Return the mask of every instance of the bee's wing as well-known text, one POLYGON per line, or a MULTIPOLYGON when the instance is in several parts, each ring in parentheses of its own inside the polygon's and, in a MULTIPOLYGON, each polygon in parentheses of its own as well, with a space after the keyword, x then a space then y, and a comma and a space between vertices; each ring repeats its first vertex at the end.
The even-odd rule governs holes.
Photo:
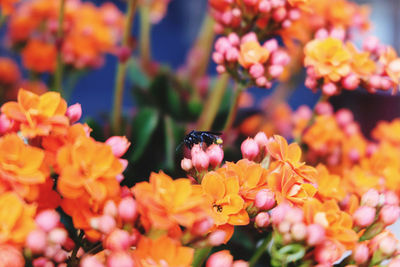
POLYGON ((176 152, 181 148, 184 143, 185 142, 180 142, 176 149, 176 152))

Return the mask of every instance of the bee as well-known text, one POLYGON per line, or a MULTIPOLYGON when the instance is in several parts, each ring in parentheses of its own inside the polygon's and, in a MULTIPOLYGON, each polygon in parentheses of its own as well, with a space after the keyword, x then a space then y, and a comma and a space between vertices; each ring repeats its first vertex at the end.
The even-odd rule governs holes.
POLYGON ((190 133, 185 136, 182 143, 178 146, 177 151, 181 146, 183 144, 190 149, 196 144, 205 144, 208 146, 215 144, 222 145, 223 141, 221 137, 219 137, 219 135, 223 134, 218 132, 204 131, 198 131, 192 130, 190 133))

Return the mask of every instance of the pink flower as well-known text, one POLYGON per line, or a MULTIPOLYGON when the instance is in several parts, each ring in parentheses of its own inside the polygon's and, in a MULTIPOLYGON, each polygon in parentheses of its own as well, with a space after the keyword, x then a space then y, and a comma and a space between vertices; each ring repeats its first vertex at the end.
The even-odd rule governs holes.
POLYGON ((275 193, 268 189, 262 189, 256 194, 255 201, 255 207, 256 207, 261 210, 269 210, 274 207, 276 202, 275 199, 275 193))
POLYGON ((118 158, 124 155, 128 149, 130 145, 130 143, 125 136, 113 136, 109 138, 108 138, 105 143, 111 147, 112 149, 113 154, 118 158))
POLYGON ((373 189, 370 189, 362 196, 361 201, 361 205, 369 206, 374 208, 379 205, 380 196, 377 190, 373 189))
POLYGON ((191 160, 187 158, 183 158, 185 159, 182 159, 181 163, 181 167, 184 171, 188 172, 189 171, 193 168, 193 165, 191 160))
POLYGON ((319 224, 311 224, 307 226, 307 243, 309 246, 313 246, 321 244, 325 239, 325 229, 319 224))
POLYGON ((291 228, 291 235, 294 240, 299 241, 304 240, 307 236, 307 228, 305 224, 300 222, 301 223, 295 223, 291 228))
POLYGON ((398 206, 390 205, 384 205, 380 211, 379 216, 380 221, 381 221, 386 225, 390 225, 396 222, 400 215, 400 209, 398 206))
POLYGON ((209 157, 206 152, 205 152, 201 149, 199 145, 196 145, 192 148, 191 153, 192 159, 192 163, 196 170, 199 172, 203 171, 208 169, 209 163, 209 157))
POLYGON ((208 236, 208 244, 212 246, 218 246, 224 243, 225 241, 226 236, 226 232, 221 230, 217 230, 213 232, 208 236))
POLYGON ((70 122, 71 124, 76 122, 81 118, 82 114, 82 109, 80 104, 78 103, 75 104, 70 106, 69 106, 66 112, 66 116, 70 119, 70 122))
POLYGON ((193 234, 198 235, 203 235, 207 233, 213 226, 214 225, 213 222, 212 218, 208 217, 207 217, 203 219, 194 223, 192 228, 191 229, 193 234))
POLYGON ((363 243, 361 243, 356 245, 353 251, 353 257, 356 263, 359 264, 365 263, 368 260, 369 256, 369 250, 367 245, 363 243))
POLYGON ((47 244, 47 237, 46 233, 42 230, 40 228, 29 233, 26 240, 26 246, 35 254, 41 254, 45 251, 47 244))
POLYGON ((228 250, 223 250, 212 254, 207 261, 206 266, 207 267, 231 267, 233 263, 233 257, 228 250))
POLYGON ((24 267, 25 265, 25 261, 21 251, 11 245, 3 244, 4 245, 0 245, 0 257, 2 266, 13 267, 24 267))
POLYGON ((126 252, 119 251, 117 252, 113 252, 108 256, 107 261, 107 266, 110 267, 134 267, 135 265, 133 260, 130 255, 126 252))
POLYGON ((265 228, 269 226, 270 222, 270 217, 268 213, 266 212, 259 212, 255 218, 255 225, 260 228, 265 228))
POLYGON ((362 227, 366 227, 370 225, 374 222, 375 219, 376 209, 368 206, 361 206, 354 212, 353 217, 355 225, 362 227))
POLYGON ((338 260, 339 260, 345 250, 345 249, 341 244, 331 240, 327 239, 322 243, 323 244, 317 246, 315 249, 314 254, 315 260, 321 264, 332 264, 338 260))
POLYGON ((43 230, 46 232, 48 232, 50 231, 57 226, 60 220, 60 215, 54 210, 44 210, 37 215, 35 219, 36 224, 43 230))
POLYGON ((224 157, 224 153, 222 147, 216 144, 212 144, 212 145, 208 147, 206 152, 209 158, 209 164, 214 168, 218 166, 222 163, 224 157))
POLYGON ((103 242, 105 248, 110 250, 113 251, 121 251, 125 250, 129 248, 131 244, 131 240, 130 235, 127 231, 119 229, 115 229, 109 234, 103 242))
POLYGON ((61 228, 56 228, 50 231, 48 236, 49 242, 53 243, 54 244, 62 245, 66 242, 68 235, 65 229, 61 228))
POLYGON ((135 200, 131 197, 126 197, 122 199, 118 206, 118 212, 119 216, 123 221, 128 222, 133 222, 136 218, 138 214, 137 208, 137 204, 135 200))
POLYGON ((86 256, 81 260, 80 265, 82 267, 105 267, 105 265, 100 262, 95 256, 86 256))

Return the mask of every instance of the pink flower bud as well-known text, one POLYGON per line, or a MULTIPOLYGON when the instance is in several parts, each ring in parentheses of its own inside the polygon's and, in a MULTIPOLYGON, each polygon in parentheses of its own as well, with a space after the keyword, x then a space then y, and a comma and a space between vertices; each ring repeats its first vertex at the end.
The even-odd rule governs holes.
POLYGON ((12 125, 11 121, 7 118, 5 114, 1 114, 0 117, 0 135, 4 134, 5 133, 11 129, 12 125))
POLYGON ((132 53, 132 52, 131 48, 125 45, 125 46, 118 47, 116 51, 116 55, 117 55, 119 61, 123 63, 127 61, 130 57, 132 53))
POLYGON ((271 6, 274 8, 283 7, 285 3, 285 1, 283 0, 270 0, 271 6))
POLYGON ((20 249, 17 248, 11 245, 5 244, 1 245, 0 246, 0 253, 1 265, 5 267, 24 267, 25 265, 25 261, 20 249))
POLYGON ((230 25, 233 19, 233 15, 231 10, 228 10, 223 13, 222 12, 221 21, 226 25, 230 25))
POLYGON ((285 217, 285 221, 287 221, 293 224, 302 222, 304 218, 304 214, 302 209, 295 207, 291 207, 286 213, 285 217))
POLYGON ((396 267, 400 266, 400 258, 394 258, 396 259, 392 259, 388 265, 388 267, 396 267))
POLYGON ((375 189, 370 189, 362 196, 361 201, 361 205, 364 206, 369 206, 375 208, 379 204, 380 196, 377 190, 375 189))
POLYGON ((348 154, 349 159, 354 163, 354 162, 358 162, 360 159, 360 154, 358 150, 356 149, 351 149, 348 154))
POLYGON ((377 37, 373 36, 368 36, 364 41, 362 45, 363 50, 365 50, 369 52, 376 52, 379 46, 380 41, 379 40, 377 37))
POLYGON ((195 168, 198 172, 200 172, 204 170, 207 170, 209 166, 209 157, 206 152, 205 152, 202 150, 198 150, 197 152, 193 152, 193 148, 192 150, 192 163, 195 168))
POLYGON ((265 148, 268 142, 268 139, 265 133, 263 132, 258 132, 254 138, 255 143, 256 142, 260 149, 261 150, 265 148))
POLYGON ((253 32, 249 32, 251 33, 248 33, 243 36, 241 40, 241 44, 248 42, 258 42, 258 40, 257 35, 253 32))
POLYGON ((238 60, 239 56, 239 50, 236 48, 232 47, 230 48, 226 51, 226 55, 225 56, 227 61, 230 62, 236 62, 238 60))
MULTIPOLYGON (((39 257, 39 258, 34 259, 32 262, 33 267, 46 267, 52 264, 52 262, 50 262, 47 258, 43 257, 39 257)), ((53 265, 54 267, 54 264, 53 265)))
POLYGON ((128 149, 130 145, 130 143, 125 136, 113 136, 109 138, 108 138, 105 143, 111 147, 112 149, 113 154, 117 157, 119 157, 123 156, 128 149))
POLYGON ((317 85, 317 83, 316 79, 311 77, 307 77, 305 81, 305 85, 306 87, 311 89, 315 89, 317 85))
POLYGON ((97 229, 103 233, 106 234, 110 233, 116 226, 116 222, 114 218, 108 215, 104 215, 98 218, 98 225, 97 227, 93 227, 96 226, 91 224, 92 227, 97 230, 97 229))
POLYGON ((360 79, 359 78, 356 74, 349 74, 349 75, 345 77, 342 81, 342 85, 345 89, 349 90, 353 90, 357 89, 360 83, 360 79))
POLYGON ((105 248, 110 250, 113 251, 120 251, 125 250, 129 248, 131 244, 131 240, 130 235, 127 231, 116 228, 109 234, 103 242, 105 248))
POLYGON ((379 250, 386 256, 390 256, 396 251, 397 245, 397 241, 394 237, 387 235, 381 240, 380 241, 379 246, 379 250))
POLYGON ((259 212, 255 218, 255 225, 260 228, 265 228, 269 226, 270 222, 270 217, 268 213, 266 212, 259 212))
POLYGON ((286 18, 287 14, 287 12, 285 8, 284 7, 280 7, 278 8, 273 11, 272 18, 277 22, 281 22, 286 18))
POLYGON ((329 96, 331 96, 337 93, 337 86, 333 83, 326 83, 328 84, 324 84, 322 88, 323 93, 329 96))
POLYGON ((386 191, 384 194, 385 200, 385 204, 388 205, 393 205, 398 206, 399 204, 399 199, 397 195, 392 191, 386 191))
POLYGON ((279 65, 283 66, 287 65, 290 61, 290 57, 289 56, 285 51, 281 50, 276 50, 278 51, 273 52, 271 56, 271 65, 279 65))
POLYGON ((332 264, 338 260, 339 260, 342 255, 344 249, 340 247, 340 244, 335 242, 328 239, 326 239, 323 243, 315 248, 314 253, 315 260, 320 263, 325 264, 332 264))
POLYGON ((86 256, 81 260, 80 265, 82 267, 105 267, 97 258, 96 256, 86 256))
POLYGON ((66 115, 70 120, 70 122, 71 124, 76 122, 81 118, 82 114, 82 109, 80 104, 78 103, 73 105, 72 105, 67 108, 66 115))
POLYGON ((329 32, 324 28, 322 28, 318 30, 315 34, 315 38, 318 39, 324 39, 328 37, 329 36, 329 32))
POLYGON ((256 205, 254 206, 261 210, 269 210, 275 206, 275 193, 268 189, 261 189, 256 195, 254 204, 256 205))
POLYGON ((222 54, 218 52, 214 52, 212 55, 212 57, 213 61, 217 64, 223 64, 224 60, 224 58, 223 54, 222 54))
POLYGON ((192 227, 191 230, 194 235, 203 235, 207 233, 213 226, 213 222, 212 218, 208 217, 207 217, 203 219, 195 222, 192 227))
POLYGON ((382 78, 381 81, 380 89, 381 88, 383 90, 388 90, 392 88, 394 87, 392 86, 394 86, 392 81, 390 79, 386 78, 382 78))
MULTIPOLYGON (((60 265, 63 264, 65 262, 68 257, 68 253, 65 251, 61 249, 57 251, 53 258, 53 260, 57 262, 57 263, 61 263, 56 267, 60 267, 64 265, 60 265)), ((66 264, 65 265, 66 267, 66 264)))
POLYGON ((375 219, 376 209, 368 206, 361 206, 354 212, 353 217, 353 218, 355 225, 362 227, 366 227, 370 225, 374 222, 375 219))
POLYGON ((319 224, 311 224, 307 226, 307 238, 306 238, 308 246, 315 246, 321 244, 325 239, 325 231, 324 227, 319 224))
POLYGON ((294 21, 297 20, 301 17, 301 13, 299 9, 291 9, 289 12, 289 18, 294 21))
POLYGON ((340 109, 336 114, 335 116, 338 123, 340 127, 344 127, 350 123, 354 121, 354 119, 353 115, 351 111, 347 109, 340 109))
POLYGON ((216 72, 217 70, 218 74, 222 74, 226 72, 226 68, 222 65, 218 65, 216 68, 216 72))
POLYGON ((108 256, 107 261, 107 266, 110 267, 134 267, 135 265, 133 260, 128 252, 118 251, 117 252, 113 252, 108 256))
POLYGON ((371 87, 377 89, 375 88, 380 88, 381 82, 381 77, 378 75, 372 75, 369 80, 369 84, 371 87))
POLYGON ((255 79, 256 79, 263 76, 265 71, 265 70, 262 64, 257 63, 257 64, 252 65, 249 70, 249 74, 255 79))
POLYGON ((220 53, 223 54, 230 48, 231 48, 231 43, 230 43, 228 38, 226 37, 222 37, 218 38, 215 44, 215 50, 220 53))
POLYGON ((265 48, 272 53, 273 52, 277 51, 279 47, 278 41, 275 39, 271 39, 267 41, 263 44, 264 49, 265 48))
POLYGON ((352 122, 345 126, 344 131, 348 136, 351 136, 359 132, 359 127, 357 123, 352 122))
POLYGON ((293 23, 289 20, 291 19, 285 19, 282 23, 282 28, 287 29, 285 28, 289 28, 292 24, 293 23))
POLYGON ((259 148, 256 142, 251 138, 247 138, 246 140, 242 142, 241 146, 241 150, 243 158, 247 158, 247 159, 251 160, 255 159, 258 155, 260 151, 259 152, 259 148))
POLYGON ((344 29, 340 28, 335 28, 333 29, 332 29, 330 33, 330 37, 338 39, 342 41, 345 39, 346 31, 345 33, 344 29))
POLYGON ((209 158, 209 164, 214 168, 220 165, 221 164, 224 157, 224 153, 222 148, 218 145, 216 144, 214 144, 208 147, 206 152, 209 158))
POLYGON ((189 171, 193 168, 193 165, 191 160, 187 158, 183 158, 185 159, 182 159, 181 163, 181 167, 184 171, 188 172, 189 171))
POLYGON ((221 230, 217 230, 213 232, 208 236, 208 244, 212 246, 218 246, 224 243, 225 241, 226 236, 226 232, 225 232, 221 230))
POLYGON ((294 240, 299 241, 304 240, 307 236, 307 228, 305 224, 303 223, 295 223, 291 228, 290 233, 291 231, 291 235, 294 240))
POLYGON ((396 222, 400 215, 400 209, 398 206, 390 205, 384 205, 380 211, 379 216, 380 221, 381 221, 386 225, 390 225, 396 222))
POLYGON ((232 46, 239 46, 240 42, 240 38, 239 37, 236 33, 233 32, 228 35, 228 39, 230 42, 232 46))
POLYGON ((206 267, 228 267, 232 266, 233 262, 233 257, 228 250, 223 250, 212 254, 208 259, 206 265, 206 267))
POLYGON ((40 229, 36 229, 38 230, 34 230, 28 234, 26 241, 26 246, 35 254, 41 254, 45 251, 47 244, 47 237, 46 233, 42 230, 40 229))
POLYGON ((369 251, 368 246, 364 243, 359 243, 361 244, 357 244, 354 249, 353 254, 354 261, 358 264, 362 264, 366 262, 369 258, 369 251))
POLYGON ((54 210, 44 210, 37 215, 35 219, 36 224, 43 230, 46 232, 48 232, 57 226, 60 220, 60 217, 58 213, 54 210))
POLYGON ((269 13, 271 10, 271 5, 269 1, 265 0, 261 0, 258 7, 259 11, 259 12, 264 13, 269 13))
POLYGON ((51 259, 52 258, 53 258, 60 249, 61 248, 57 245, 49 245, 51 246, 47 246, 44 253, 44 256, 51 259))
POLYGON ((136 246, 141 236, 140 232, 136 229, 134 227, 131 231, 130 238, 130 242, 131 246, 136 246))
POLYGON ((138 214, 137 208, 137 204, 135 200, 131 197, 126 197, 122 199, 118 206, 118 212, 119 216, 123 221, 128 222, 133 222, 136 218, 138 214))
POLYGON ((277 206, 271 210, 271 218, 274 225, 279 225, 285 218, 287 211, 291 208, 288 204, 284 203, 281 203, 281 204, 277 206))
POLYGON ((262 87, 264 87, 267 83, 267 81, 266 77, 260 77, 256 79, 256 82, 257 86, 262 87))
POLYGON ((62 245, 66 242, 68 235, 66 230, 62 228, 55 228, 49 232, 48 238, 49 242, 53 243, 54 244, 62 245))
POLYGON ((114 201, 110 200, 107 200, 103 208, 103 213, 112 217, 116 217, 118 212, 117 206, 114 201))
MULTIPOLYGON (((289 233, 291 227, 291 223, 287 221, 285 221, 281 222, 278 226, 278 231, 282 234, 289 233)), ((290 239, 291 241, 291 236, 290 239)))
POLYGON ((400 59, 398 58, 393 60, 389 63, 388 68, 391 72, 398 73, 400 72, 400 59))
POLYGON ((236 260, 238 261, 234 261, 232 267, 249 267, 249 263, 245 261, 241 260, 236 260))
POLYGON ((274 78, 278 78, 283 72, 284 71, 284 67, 281 65, 271 65, 268 69, 268 73, 274 78))

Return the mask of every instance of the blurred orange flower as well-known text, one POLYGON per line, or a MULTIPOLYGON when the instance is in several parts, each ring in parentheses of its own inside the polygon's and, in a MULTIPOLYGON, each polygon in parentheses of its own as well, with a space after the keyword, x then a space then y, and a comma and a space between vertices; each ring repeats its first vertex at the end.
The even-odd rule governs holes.
POLYGON ((8 192, 0 195, 0 221, 2 222, 0 225, 0 244, 6 244, 4 243, 19 245, 23 245, 27 236, 35 227, 34 216, 37 208, 33 205, 29 205, 19 198, 14 192, 8 192))
POLYGON ((1 107, 1 111, 9 118, 20 125, 20 129, 23 136, 30 138, 47 135, 51 133, 64 133, 69 125, 69 120, 65 115, 67 108, 67 104, 61 97, 59 93, 53 92, 48 92, 40 96, 22 89, 18 92, 18 101, 7 102, 1 107))
POLYGON ((60 149, 57 154, 57 164, 60 171, 57 187, 59 192, 64 198, 75 199, 79 198, 86 194, 91 199, 96 202, 102 202, 107 199, 118 195, 120 191, 120 187, 116 177, 123 172, 123 167, 118 158, 113 155, 111 147, 103 143, 97 142, 93 139, 85 136, 81 136, 73 143, 67 144, 60 149))
POLYGON ((385 141, 390 143, 398 147, 400 147, 400 118, 397 118, 390 122, 383 121, 379 122, 372 132, 372 134, 373 138, 379 141, 385 141))
POLYGON ((298 205, 303 205, 304 202, 316 194, 317 190, 312 184, 306 183, 298 179, 293 171, 286 165, 284 165, 280 172, 272 172, 268 177, 268 187, 275 193, 276 199, 279 204, 283 202, 288 201, 293 204, 298 205))
POLYGON ((239 193, 240 188, 239 177, 235 176, 231 176, 227 173, 209 172, 204 177, 201 183, 201 186, 206 197, 210 200, 214 222, 217 226, 226 224, 233 225, 247 225, 249 222, 249 216, 245 209, 245 202, 239 193))
POLYGON ((41 149, 26 145, 20 137, 16 134, 9 134, 0 138, 0 193, 12 190, 22 197, 32 200, 33 195, 32 186, 43 184, 45 183, 48 173, 43 167, 44 153, 41 149))
POLYGON ((268 60, 270 52, 265 48, 260 45, 257 41, 250 41, 243 43, 240 47, 240 51, 238 60, 240 65, 241 65, 245 68, 249 68, 252 65, 258 63, 262 64, 266 62, 268 60))
POLYGON ((18 1, 19 3, 19 0, 0 0, 0 6, 1 12, 4 17, 4 15, 6 16, 10 14, 10 13, 14 11, 15 6, 18 1))
POLYGON ((133 253, 134 259, 137 265, 143 267, 166 266, 187 267, 191 266, 193 260, 194 254, 194 249, 192 248, 181 246, 180 243, 172 239, 167 236, 162 236, 154 240, 151 239, 144 236, 142 236, 136 249, 133 253))
POLYGON ((346 196, 340 176, 333 174, 329 173, 328 169, 323 164, 319 164, 316 168, 318 172, 317 179, 318 188, 317 197, 322 201, 326 200, 333 199, 337 201, 340 201, 346 196))
POLYGON ((18 66, 12 59, 3 57, 0 57, 0 84, 4 86, 10 86, 14 85, 19 82, 21 75, 18 66))
POLYGON ((57 48, 53 45, 39 40, 33 39, 28 42, 28 43, 22 52, 22 57, 23 65, 28 69, 37 72, 52 72, 55 70, 57 53, 56 49, 57 48))
POLYGON ((317 39, 312 41, 307 44, 304 51, 305 55, 305 59, 304 62, 306 67, 313 67, 316 73, 317 77, 322 77, 330 81, 337 82, 343 77, 347 76, 351 70, 350 61, 351 63, 351 54, 346 48, 341 40, 329 37, 325 39, 317 39))
POLYGON ((375 62, 369 57, 371 56, 369 52, 359 52, 355 46, 355 45, 350 42, 349 41, 346 45, 352 57, 351 62, 351 67, 352 71, 361 76, 366 76, 371 75, 375 72, 376 68, 377 68, 375 62))
POLYGON ((190 228, 197 220, 201 220, 207 216, 206 210, 207 206, 201 192, 192 185, 188 179, 183 178, 174 180, 163 172, 151 174, 149 182, 142 182, 135 185, 132 190, 137 202, 142 221, 147 231, 152 227, 158 229, 171 230, 179 225, 190 228))
POLYGON ((330 200, 322 202, 316 199, 310 199, 305 202, 303 207, 305 218, 306 224, 311 224, 315 223, 319 224, 325 228, 327 238, 339 241, 341 243, 348 249, 352 248, 358 239, 357 233, 352 229, 353 225, 352 217, 348 213, 341 211, 338 205, 335 200, 330 200))

